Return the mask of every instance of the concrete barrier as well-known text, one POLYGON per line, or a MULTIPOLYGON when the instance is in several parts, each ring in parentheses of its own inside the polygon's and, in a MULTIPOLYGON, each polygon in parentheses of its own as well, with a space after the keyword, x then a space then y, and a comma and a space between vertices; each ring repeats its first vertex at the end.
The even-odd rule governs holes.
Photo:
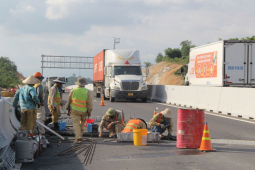
POLYGON ((218 113, 251 119, 255 119, 255 106, 254 102, 255 90, 252 88, 223 87, 211 87, 189 86, 183 86, 161 85, 148 85, 148 99, 154 101, 164 102, 175 105, 188 107, 195 108, 199 108, 218 113))
MULTIPOLYGON (((18 129, 20 128, 20 123, 17 119, 16 117, 14 108, 7 103, 0 99, 0 136, 2 136, 2 138, 0 144, 0 149, 4 147, 9 145, 16 134, 18 129)), ((13 98, 3 98, 6 100, 12 103, 13 102, 13 98)))

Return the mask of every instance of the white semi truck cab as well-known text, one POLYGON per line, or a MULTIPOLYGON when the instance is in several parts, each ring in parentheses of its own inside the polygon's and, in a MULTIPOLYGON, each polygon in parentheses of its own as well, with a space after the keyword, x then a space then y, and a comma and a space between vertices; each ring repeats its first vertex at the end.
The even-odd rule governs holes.
POLYGON ((138 50, 104 50, 94 57, 94 69, 93 67, 94 73, 93 77, 94 91, 94 96, 99 97, 101 93, 107 98, 109 98, 111 102, 114 102, 116 98, 119 99, 128 99, 133 100, 140 99, 144 102, 148 101, 147 100, 147 85, 143 79, 140 57, 138 50))

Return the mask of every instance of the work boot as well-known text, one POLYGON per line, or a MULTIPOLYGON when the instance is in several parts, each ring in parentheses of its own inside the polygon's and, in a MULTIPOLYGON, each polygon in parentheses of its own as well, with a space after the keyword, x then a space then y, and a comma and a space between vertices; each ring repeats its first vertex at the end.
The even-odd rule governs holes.
POLYGON ((48 124, 52 122, 52 118, 48 118, 45 122, 44 124, 47 126, 48 124))
POLYGON ((58 123, 54 123, 54 130, 58 131, 59 129, 59 124, 58 123))

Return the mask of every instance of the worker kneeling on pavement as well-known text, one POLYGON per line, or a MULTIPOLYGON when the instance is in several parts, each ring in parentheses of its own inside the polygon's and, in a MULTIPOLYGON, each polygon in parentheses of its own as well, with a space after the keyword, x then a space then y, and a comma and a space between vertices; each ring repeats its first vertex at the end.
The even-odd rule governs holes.
POLYGON ((124 129, 123 131, 122 129, 122 133, 133 132, 134 129, 147 129, 147 125, 145 121, 142 119, 138 118, 136 119, 130 119, 126 125, 124 129))
POLYGON ((118 133, 122 133, 121 132, 124 128, 124 122, 122 118, 121 111, 116 110, 112 108, 109 108, 106 113, 106 115, 104 115, 102 120, 99 126, 99 137, 103 137, 103 128, 106 128, 110 133, 109 137, 112 137, 118 133))
MULTIPOLYGON (((37 109, 37 120, 41 122, 43 125, 45 121, 45 114, 44 99, 44 95, 45 97, 43 86, 42 87, 41 83, 44 78, 40 72, 35 72, 34 75, 35 79, 36 78, 41 82, 36 84, 35 83, 34 88, 36 93, 39 99, 41 104, 40 108, 37 109)), ((45 131, 44 127, 43 127, 40 125, 38 125, 38 127, 39 132, 37 131, 37 128, 34 129, 35 134, 40 132, 41 135, 45 135, 45 131)))
POLYGON ((48 107, 52 115, 52 120, 54 127, 55 130, 59 130, 58 120, 61 115, 60 110, 60 105, 61 107, 63 106, 62 101, 62 88, 61 90, 62 84, 65 84, 65 82, 61 81, 61 78, 59 77, 55 80, 52 81, 56 83, 51 87, 51 88, 49 92, 48 101, 48 107))
POLYGON ((37 104, 39 109, 40 105, 40 101, 37 96, 35 90, 33 86, 38 83, 40 83, 40 81, 34 77, 32 76, 30 76, 24 80, 23 81, 24 84, 27 84, 24 86, 15 94, 14 99, 13 106, 16 108, 18 105, 18 101, 20 102, 21 112, 21 126, 20 130, 30 130, 31 132, 33 131, 36 124, 36 115, 37 113, 36 106, 37 104))
POLYGON ((82 138, 84 131, 84 124, 86 120, 87 116, 91 116, 92 106, 92 101, 91 94, 88 89, 85 88, 86 83, 86 79, 82 77, 81 77, 77 80, 79 81, 74 83, 77 85, 78 85, 78 87, 74 89, 72 89, 69 95, 68 101, 66 105, 67 115, 69 116, 71 115, 75 136, 75 142, 73 143, 78 143, 82 141, 84 139, 82 138))
POLYGON ((172 114, 171 110, 167 108, 159 113, 158 113, 151 119, 149 123, 151 128, 152 132, 156 132, 160 133, 160 136, 162 139, 163 135, 162 135, 166 129, 168 129, 168 136, 169 138, 173 136, 171 134, 173 130, 172 114))

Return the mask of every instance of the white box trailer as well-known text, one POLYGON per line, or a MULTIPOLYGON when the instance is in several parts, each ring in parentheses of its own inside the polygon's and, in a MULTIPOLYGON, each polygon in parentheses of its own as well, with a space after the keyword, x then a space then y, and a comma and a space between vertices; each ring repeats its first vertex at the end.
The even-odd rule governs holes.
POLYGON ((255 64, 252 62, 255 61, 255 41, 249 41, 227 40, 223 40, 217 42, 204 45, 193 48, 190 49, 190 57, 188 67, 188 72, 185 78, 185 85, 196 86, 236 86, 255 87, 255 64))

